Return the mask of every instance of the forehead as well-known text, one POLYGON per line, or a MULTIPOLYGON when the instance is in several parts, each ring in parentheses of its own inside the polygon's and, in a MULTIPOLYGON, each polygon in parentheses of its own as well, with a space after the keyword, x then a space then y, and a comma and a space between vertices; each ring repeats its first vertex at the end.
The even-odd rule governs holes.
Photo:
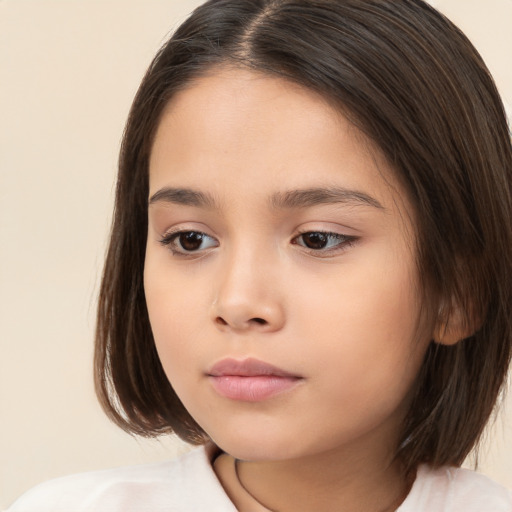
POLYGON ((187 87, 174 95, 164 110, 156 136, 153 154, 160 149, 159 142, 169 143, 170 139, 165 137, 165 131, 168 135, 179 129, 181 138, 191 143, 195 143, 206 151, 212 146, 216 148, 224 145, 229 141, 231 153, 253 149, 256 145, 266 142, 265 147, 272 147, 268 144, 277 136, 286 134, 289 141, 306 136, 312 142, 316 134, 321 135, 336 126, 338 130, 345 131, 352 128, 339 113, 336 109, 329 106, 322 96, 286 80, 244 69, 219 67, 193 81, 187 87))
POLYGON ((392 208, 399 204, 408 211, 404 193, 386 160, 376 145, 367 139, 341 112, 319 94, 283 79, 244 69, 219 68, 197 79, 175 95, 164 110, 155 138, 150 159, 150 196, 164 186, 209 187, 211 194, 221 197, 226 191, 225 182, 237 182, 239 186, 234 189, 241 194, 262 195, 268 196, 292 188, 343 187, 355 190, 362 189, 369 195, 380 196, 376 199, 392 208))

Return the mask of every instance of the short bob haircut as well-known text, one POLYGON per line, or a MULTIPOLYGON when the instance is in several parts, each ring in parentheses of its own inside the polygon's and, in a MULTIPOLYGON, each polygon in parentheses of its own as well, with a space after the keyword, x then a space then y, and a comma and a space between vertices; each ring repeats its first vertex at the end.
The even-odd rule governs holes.
POLYGON ((100 402, 111 419, 128 432, 150 437, 173 432, 192 444, 205 443, 207 435, 187 412, 165 376, 156 351, 148 317, 143 286, 148 204, 148 163, 154 136, 164 109, 173 95, 216 67, 226 65, 249 69, 286 79, 322 95, 365 134, 382 151, 408 194, 416 217, 417 263, 424 297, 424 308, 436 324, 446 322, 454 313, 460 316, 470 336, 449 347, 432 340, 416 382, 412 402, 404 423, 396 453, 408 471, 420 463, 460 465, 480 437, 498 399, 510 363, 512 348, 511 314, 512 308, 512 147, 505 112, 492 79, 476 49, 454 25, 422 0, 211 0, 196 9, 155 56, 141 84, 129 114, 121 150, 113 225, 100 294, 96 337, 95 378, 100 402))

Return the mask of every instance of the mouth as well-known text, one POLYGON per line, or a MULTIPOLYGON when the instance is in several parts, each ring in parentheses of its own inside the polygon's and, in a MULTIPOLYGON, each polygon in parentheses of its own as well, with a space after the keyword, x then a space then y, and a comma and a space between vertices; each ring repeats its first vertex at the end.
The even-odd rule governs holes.
POLYGON ((207 375, 215 391, 220 395, 228 399, 249 402, 256 402, 263 401, 290 390, 299 384, 304 378, 264 362, 252 358, 241 360, 237 360, 228 358, 220 361, 212 366, 207 375))

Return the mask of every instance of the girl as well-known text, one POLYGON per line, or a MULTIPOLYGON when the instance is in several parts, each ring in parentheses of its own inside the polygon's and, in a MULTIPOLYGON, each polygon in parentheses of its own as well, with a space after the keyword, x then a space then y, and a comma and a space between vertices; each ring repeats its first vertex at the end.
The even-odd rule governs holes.
POLYGON ((114 221, 99 303, 95 366, 98 395, 108 415, 126 431, 149 437, 172 432, 200 447, 174 462, 71 476, 42 485, 19 500, 10 511, 220 511, 511 512, 512 495, 504 488, 459 466, 479 438, 495 404, 511 359, 512 253, 512 148, 502 104, 483 62, 466 38, 447 20, 421 0, 210 0, 196 10, 159 52, 145 76, 132 107, 122 145, 114 221))

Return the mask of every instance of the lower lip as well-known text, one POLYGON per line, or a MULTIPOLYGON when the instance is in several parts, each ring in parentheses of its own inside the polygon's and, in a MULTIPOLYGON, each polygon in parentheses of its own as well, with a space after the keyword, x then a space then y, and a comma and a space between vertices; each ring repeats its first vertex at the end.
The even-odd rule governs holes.
POLYGON ((216 392, 224 397, 234 400, 249 402, 259 402, 273 397, 291 389, 296 386, 301 379, 300 378, 276 376, 272 375, 252 376, 240 376, 226 375, 224 376, 210 376, 210 380, 216 392))

